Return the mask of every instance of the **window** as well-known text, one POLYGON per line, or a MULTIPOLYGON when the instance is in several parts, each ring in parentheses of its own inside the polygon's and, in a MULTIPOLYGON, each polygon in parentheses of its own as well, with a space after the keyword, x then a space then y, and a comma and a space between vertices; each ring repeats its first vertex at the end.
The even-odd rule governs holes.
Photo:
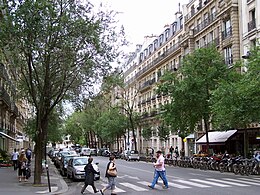
POLYGON ((255 13, 255 9, 254 9, 250 11, 249 12, 249 18, 248 27, 248 31, 250 31, 256 28, 256 20, 255 13))
POLYGON ((232 49, 230 45, 229 47, 224 48, 224 55, 225 63, 229 66, 231 66, 233 63, 232 49))
POLYGON ((157 38, 154 42, 154 50, 156 50, 158 46, 158 42, 157 38))
POLYGON ((151 43, 149 46, 149 56, 153 51, 153 45, 151 43))
POLYGON ((223 31, 222 32, 222 38, 223 40, 231 36, 232 35, 232 31, 231 22, 229 18, 228 20, 224 21, 222 27, 223 31))
POLYGON ((161 46, 163 42, 164 36, 162 33, 159 38, 159 42, 160 46, 161 46))

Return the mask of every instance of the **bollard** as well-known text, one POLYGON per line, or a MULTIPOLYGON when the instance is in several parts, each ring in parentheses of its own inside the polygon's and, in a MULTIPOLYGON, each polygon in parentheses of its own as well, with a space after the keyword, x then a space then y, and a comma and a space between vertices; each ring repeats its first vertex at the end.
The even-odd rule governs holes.
POLYGON ((49 192, 51 192, 51 188, 50 183, 49 173, 47 161, 45 161, 45 165, 46 169, 48 182, 49 192))

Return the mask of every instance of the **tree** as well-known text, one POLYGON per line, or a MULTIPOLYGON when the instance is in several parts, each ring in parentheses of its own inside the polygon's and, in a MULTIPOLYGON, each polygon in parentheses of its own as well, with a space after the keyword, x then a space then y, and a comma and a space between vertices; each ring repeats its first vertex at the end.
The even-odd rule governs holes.
POLYGON ((162 82, 159 86, 158 92, 167 93, 171 98, 171 102, 163 107, 162 117, 166 124, 170 126, 174 130, 183 138, 195 130, 198 124, 203 121, 206 137, 207 145, 206 149, 208 153, 209 144, 208 139, 208 131, 209 131, 212 113, 212 103, 211 99, 213 91, 218 88, 220 81, 228 78, 228 68, 224 63, 224 61, 217 49, 213 47, 209 48, 204 48, 198 49, 184 58, 182 65, 178 71, 178 73, 170 73, 165 75, 162 82))
MULTIPOLYGON (((214 114, 213 117, 213 124, 215 128, 222 129, 247 129, 251 123, 258 123, 260 120, 260 55, 260 47, 258 46, 251 50, 249 59, 246 62, 237 64, 238 68, 247 66, 247 72, 240 74, 242 73, 237 72, 233 74, 230 80, 224 80, 220 83, 220 87, 213 93, 213 102, 212 109, 214 114)), ((245 143, 244 148, 244 156, 246 156, 248 151, 247 145, 245 143)))
POLYGON ((123 135, 124 135, 126 127, 127 127, 127 121, 125 116, 121 114, 119 109, 117 107, 115 108, 110 108, 106 110, 108 111, 103 112, 96 122, 96 128, 100 130, 101 134, 99 135, 102 139, 104 141, 109 145, 109 144, 114 142, 116 139, 117 144, 117 148, 119 152, 119 138, 123 135))
POLYGON ((36 130, 35 165, 34 184, 41 184, 42 156, 46 140, 48 139, 47 130, 51 113, 55 106, 63 100, 81 97, 79 94, 88 89, 96 79, 105 74, 110 68, 109 63, 119 56, 119 42, 124 44, 123 32, 114 27, 115 24, 114 17, 116 13, 112 11, 95 13, 92 6, 89 2, 84 4, 79 1, 63 0, 35 0, 17 1, 7 0, 1 9, 4 14, 0 21, 0 44, 2 51, 16 78, 19 85, 20 92, 23 96, 28 98, 31 104, 35 107, 36 113, 36 130))

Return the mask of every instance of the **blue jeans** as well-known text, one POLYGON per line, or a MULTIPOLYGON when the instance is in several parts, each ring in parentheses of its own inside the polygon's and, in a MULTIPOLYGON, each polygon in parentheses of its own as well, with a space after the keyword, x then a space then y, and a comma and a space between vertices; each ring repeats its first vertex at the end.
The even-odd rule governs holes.
POLYGON ((168 182, 166 176, 166 172, 164 171, 159 171, 155 170, 154 178, 152 182, 151 187, 154 188, 154 187, 157 182, 159 177, 161 177, 161 179, 162 179, 164 184, 167 189, 168 187, 168 182))
POLYGON ((108 183, 104 190, 111 189, 111 191, 114 191, 115 189, 115 177, 108 177, 108 183))

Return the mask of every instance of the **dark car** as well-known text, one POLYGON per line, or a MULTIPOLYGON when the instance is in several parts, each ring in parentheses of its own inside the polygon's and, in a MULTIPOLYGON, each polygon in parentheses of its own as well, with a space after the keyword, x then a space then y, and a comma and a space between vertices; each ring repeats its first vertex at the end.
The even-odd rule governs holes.
POLYGON ((60 174, 63 176, 67 176, 67 168, 69 160, 73 157, 77 156, 79 155, 76 154, 72 155, 62 156, 60 162, 61 162, 60 165, 60 174))

